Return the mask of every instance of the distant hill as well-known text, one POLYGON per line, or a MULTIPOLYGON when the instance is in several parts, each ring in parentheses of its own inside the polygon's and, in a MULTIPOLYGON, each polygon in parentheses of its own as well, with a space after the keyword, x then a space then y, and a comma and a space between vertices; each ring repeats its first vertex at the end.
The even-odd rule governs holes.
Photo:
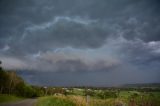
POLYGON ((120 87, 160 87, 160 83, 139 83, 135 84, 125 84, 120 87))

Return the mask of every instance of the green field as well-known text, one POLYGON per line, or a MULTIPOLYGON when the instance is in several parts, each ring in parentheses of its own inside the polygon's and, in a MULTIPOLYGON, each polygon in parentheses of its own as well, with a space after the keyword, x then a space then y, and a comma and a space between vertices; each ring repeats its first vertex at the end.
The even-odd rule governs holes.
POLYGON ((125 106, 133 106, 131 105, 138 106, 160 106, 160 92, 140 92, 132 90, 133 91, 119 91, 119 93, 117 97, 113 97, 101 98, 97 96, 96 94, 102 93, 107 91, 105 90, 93 90, 93 92, 95 95, 91 96, 90 95, 87 101, 87 96, 84 96, 84 90, 74 88, 74 90, 73 92, 77 95, 71 94, 73 95, 63 95, 53 96, 43 97, 39 98, 36 106, 86 106, 88 103, 88 106, 125 106))
POLYGON ((23 100, 24 98, 19 97, 12 95, 8 95, 0 94, 0 103, 6 103, 20 101, 18 100, 23 100))
MULTIPOLYGON (((50 96, 45 96, 39 97, 35 106, 87 106, 85 105, 92 106, 131 106, 160 106, 160 92, 142 92, 134 90, 129 91, 127 90, 122 90, 117 93, 117 91, 115 91, 117 95, 116 97, 115 97, 110 94, 115 93, 111 90, 94 90, 90 89, 89 91, 93 91, 88 93, 91 94, 89 93, 93 93, 93 94, 86 96, 85 91, 86 90, 82 89, 74 88, 68 95, 64 95, 62 94, 50 96), (103 97, 105 98, 101 97, 101 95, 106 95, 106 98, 105 96, 103 97)), ((0 97, 0 103, 5 103, 18 101, 24 99, 13 95, 7 95, 1 94, 0 97)))
POLYGON ((38 99, 36 106, 76 106, 74 103, 68 100, 55 97, 50 96, 48 97, 42 97, 38 99))

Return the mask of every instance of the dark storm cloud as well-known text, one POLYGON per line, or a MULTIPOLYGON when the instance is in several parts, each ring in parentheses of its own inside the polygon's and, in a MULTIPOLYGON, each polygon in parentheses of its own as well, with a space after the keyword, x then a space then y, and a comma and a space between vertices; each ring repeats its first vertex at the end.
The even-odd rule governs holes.
MULTIPOLYGON (((137 66, 141 66, 147 68, 143 70, 146 70, 147 69, 151 70, 155 67, 151 67, 149 66, 154 64, 153 63, 158 66, 159 62, 160 64, 160 43, 159 41, 143 42, 143 41, 138 39, 136 40, 128 40, 122 37, 121 37, 117 40, 120 42, 116 42, 115 45, 118 45, 118 49, 121 51, 119 51, 120 55, 121 58, 125 59, 126 62, 133 64, 137 66), (151 68, 148 68, 149 67, 151 68)), ((160 67, 156 67, 158 68, 160 67)))
MULTIPOLYGON (((108 1, 104 0, 100 1, 94 0, 90 1, 83 1, 75 0, 65 1, 61 0, 59 1, 55 0, 51 1, 50 0, 46 1, 40 0, 42 1, 30 0, 18 1, 18 0, 10 2, 1 0, 0 6, 2 8, 0 13, 1 15, 0 19, 1 21, 1 29, 0 29, 2 41, 0 42, 8 43, 12 42, 13 45, 15 40, 19 40, 25 32, 27 27, 31 27, 34 25, 43 25, 44 23, 48 23, 58 16, 69 16, 74 17, 78 16, 83 18, 87 17, 92 20, 99 20, 97 24, 86 26, 80 24, 80 25, 72 21, 68 22, 64 19, 59 20, 58 25, 54 28, 50 27, 41 31, 27 32, 27 33, 32 35, 36 34, 36 38, 43 39, 42 35, 48 36, 52 40, 56 39, 56 46, 57 42, 70 44, 74 46, 79 46, 78 42, 81 42, 82 47, 86 46, 93 47, 98 47, 104 44, 104 39, 113 33, 115 37, 115 30, 121 30, 125 31, 123 36, 127 38, 139 38, 146 41, 159 40, 159 34, 160 28, 158 22, 160 21, 159 10, 159 2, 155 0, 151 1, 150 0, 146 1, 145 0, 137 1, 121 0, 123 1, 110 0, 108 1), (121 29, 113 29, 117 26, 121 29), (92 40, 91 35, 95 35, 92 40), (69 43, 74 40, 74 43, 69 43), (73 40, 67 40, 67 38, 73 40), (7 40, 10 39, 10 41, 7 40)), ((35 38, 32 36, 32 37, 23 42, 27 43, 23 45, 27 45, 34 42, 34 40, 31 42, 29 41, 35 38)), ((37 41, 37 45, 39 45, 39 42, 42 42, 43 46, 46 41, 44 39, 44 43, 41 41, 37 41)), ((15 44, 15 47, 20 44, 15 44)))
MULTIPOLYGON (((78 77, 84 77, 84 81, 88 84, 92 81, 96 74, 99 79, 95 79, 94 81, 98 80, 99 82, 110 83, 105 80, 108 80, 116 84, 125 82, 125 80, 136 82, 141 81, 141 82, 148 81, 159 81, 160 79, 155 75, 159 75, 160 57, 160 16, 160 2, 157 0, 116 0, 16 0, 12 1, 4 0, 0 0, 0 58, 3 62, 3 66, 8 69, 27 70, 37 71, 37 73, 49 72, 53 73, 57 72, 64 73, 64 77, 68 71, 68 76, 63 84, 68 84, 72 72, 76 72, 73 74, 77 77, 78 73, 89 73, 78 77), (137 76, 137 80, 133 81, 132 75, 137 76), (117 81, 112 80, 113 76, 117 76, 117 81), (107 74, 101 78, 102 74, 107 74), (143 74, 142 76, 138 76, 138 74, 143 74), (85 80, 89 79, 88 82, 85 80)), ((73 84, 77 82, 83 85, 82 81, 76 80, 73 84)), ((64 80, 57 77, 56 80, 64 80)), ((37 78, 38 80, 38 73, 37 78)))
POLYGON ((78 17, 69 18, 71 17, 56 17, 54 20, 48 23, 43 24, 41 28, 40 26, 31 27, 24 33, 24 37, 22 39, 22 44, 26 45, 26 43, 34 44, 36 45, 33 45, 33 48, 35 48, 34 46, 38 46, 41 47, 40 49, 46 48, 51 49, 55 47, 63 47, 67 45, 69 46, 78 47, 89 48, 87 47, 95 48, 100 47, 105 41, 105 39, 107 35, 107 31, 104 30, 101 26, 96 24, 97 23, 92 20, 82 19, 78 17), (31 38, 33 39, 30 39, 31 38))
POLYGON ((58 66, 58 71, 62 71, 64 72, 68 70, 68 71, 75 72, 75 71, 78 72, 76 71, 80 72, 84 72, 88 71, 93 72, 98 70, 101 71, 110 71, 111 69, 113 70, 117 68, 117 67, 121 65, 117 63, 110 65, 109 65, 104 61, 99 61, 95 63, 93 64, 95 65, 88 65, 84 63, 82 62, 84 61, 78 60, 64 60, 66 61, 62 60, 64 61, 57 61, 56 64, 57 68, 58 66), (62 66, 64 67, 61 67, 62 66))
POLYGON ((110 71, 106 73, 105 71, 97 72, 98 71, 90 72, 51 72, 46 72, 28 71, 18 71, 17 73, 23 77, 27 82, 37 85, 50 86, 50 85, 59 86, 110 86, 122 84, 127 83, 147 83, 158 82, 160 81, 156 79, 159 79, 159 72, 156 72, 152 71, 149 73, 147 73, 144 71, 129 70, 124 68, 119 68, 118 70, 110 71))

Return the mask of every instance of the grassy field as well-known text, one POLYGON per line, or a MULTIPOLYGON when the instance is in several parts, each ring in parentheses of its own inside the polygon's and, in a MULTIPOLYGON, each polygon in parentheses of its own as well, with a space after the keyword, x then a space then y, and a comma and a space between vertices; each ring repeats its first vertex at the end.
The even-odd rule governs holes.
MULTIPOLYGON (((116 98, 110 97, 112 98, 108 98, 102 99, 100 98, 95 95, 96 96, 90 96, 88 97, 83 95, 84 90, 77 89, 74 89, 74 93, 76 93, 76 95, 63 95, 55 96, 43 97, 39 98, 36 106, 160 106, 160 92, 147 92, 129 91, 120 91, 118 96, 116 98)), ((93 91, 97 93, 94 94, 101 92, 101 93, 104 91, 93 91)))
MULTIPOLYGON (((114 90, 99 90, 89 89, 90 92, 86 92, 91 95, 86 96, 85 91, 86 90, 82 89, 75 88, 69 92, 73 92, 66 95, 60 94, 60 93, 55 95, 49 96, 39 97, 35 106, 160 106, 160 92, 148 92, 133 90, 127 91, 129 90, 118 90, 120 91, 114 90), (116 93, 117 96, 116 97, 112 96, 116 93), (92 93, 94 94, 91 94, 92 93)), ((8 95, 1 94, 0 97, 0 103, 13 102, 18 101, 24 99, 22 98, 11 95, 10 96, 8 95)))
POLYGON ((82 95, 80 96, 84 95, 84 89, 73 88, 73 94, 76 95, 82 95))
POLYGON ((13 102, 21 100, 25 99, 23 98, 12 95, 8 95, 0 94, 0 103, 6 103, 13 102))
POLYGON ((56 97, 50 96, 48 97, 42 97, 38 99, 36 106, 76 106, 73 102, 66 99, 56 97))
POLYGON ((86 106, 88 103, 88 106, 114 106, 119 104, 121 105, 125 104, 122 99, 108 99, 104 100, 100 99, 90 98, 90 99, 87 103, 86 98, 87 97, 75 95, 71 95, 69 96, 55 96, 45 97, 39 98, 39 99, 36 106, 86 106))

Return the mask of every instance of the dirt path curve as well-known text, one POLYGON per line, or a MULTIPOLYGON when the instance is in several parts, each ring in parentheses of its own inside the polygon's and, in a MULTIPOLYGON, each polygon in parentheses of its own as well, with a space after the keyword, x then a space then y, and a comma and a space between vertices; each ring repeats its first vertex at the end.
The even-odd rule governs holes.
POLYGON ((0 104, 0 106, 34 106, 35 102, 36 104, 36 99, 29 99, 21 101, 14 103, 4 104, 0 104))

